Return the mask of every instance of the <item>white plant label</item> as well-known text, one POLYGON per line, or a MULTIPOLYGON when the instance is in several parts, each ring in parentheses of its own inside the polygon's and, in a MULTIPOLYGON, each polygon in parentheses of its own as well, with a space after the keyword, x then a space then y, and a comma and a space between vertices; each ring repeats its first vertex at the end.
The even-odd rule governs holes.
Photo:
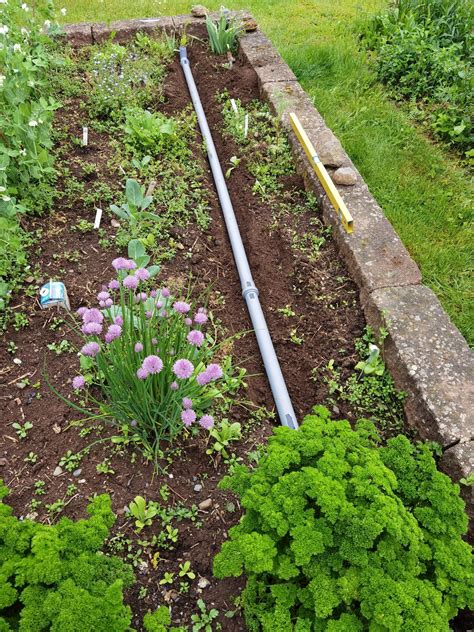
POLYGON ((246 138, 248 134, 249 116, 247 113, 245 117, 244 128, 244 137, 246 138))
POLYGON ((82 142, 83 146, 87 146, 88 144, 88 127, 83 127, 83 133, 82 142))
POLYGON ((100 226, 102 215, 102 209, 100 208, 96 208, 96 214, 94 224, 94 229, 98 229, 100 226))
POLYGON ((234 99, 233 98, 229 100, 231 101, 230 102, 232 107, 235 113, 238 114, 238 110, 237 105, 234 99))

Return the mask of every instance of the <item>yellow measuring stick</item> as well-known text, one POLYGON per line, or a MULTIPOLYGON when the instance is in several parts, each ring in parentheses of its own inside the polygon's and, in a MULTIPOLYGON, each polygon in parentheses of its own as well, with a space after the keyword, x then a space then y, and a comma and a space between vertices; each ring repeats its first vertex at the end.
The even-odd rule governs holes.
POLYGON ((342 225, 347 233, 352 233, 354 226, 352 217, 334 184, 323 164, 319 158, 317 153, 295 113, 290 113, 290 123, 297 137, 324 189, 327 195, 341 220, 342 225))

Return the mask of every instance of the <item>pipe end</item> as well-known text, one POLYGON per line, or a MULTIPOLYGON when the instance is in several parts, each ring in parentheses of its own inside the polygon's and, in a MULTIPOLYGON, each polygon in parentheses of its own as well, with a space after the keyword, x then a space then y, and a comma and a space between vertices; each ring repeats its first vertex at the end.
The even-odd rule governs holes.
POLYGON ((186 46, 180 46, 179 50, 180 60, 181 63, 187 63, 188 61, 187 54, 187 50, 186 46))

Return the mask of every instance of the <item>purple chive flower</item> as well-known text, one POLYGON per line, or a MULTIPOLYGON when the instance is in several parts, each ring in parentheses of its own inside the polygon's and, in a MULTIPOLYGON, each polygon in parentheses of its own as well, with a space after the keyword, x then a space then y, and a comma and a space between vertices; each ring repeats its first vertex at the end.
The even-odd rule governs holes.
POLYGON ((84 388, 85 384, 85 378, 81 375, 80 375, 73 378, 72 383, 74 389, 77 390, 84 388))
POLYGON ((203 415, 199 420, 199 425, 203 428, 207 430, 210 430, 214 425, 214 420, 212 416, 210 415, 203 415))
POLYGON ((177 301, 173 304, 173 308, 177 313, 184 314, 185 314, 189 312, 191 308, 189 304, 183 301, 177 301))
POLYGON ((150 293, 150 295, 152 298, 156 298, 157 294, 157 290, 152 290, 150 293))
POLYGON ((179 359, 174 363, 173 367, 173 371, 176 376, 180 379, 184 379, 189 378, 192 374, 194 370, 194 366, 189 360, 185 359, 179 359))
POLYGON ((161 301, 157 301, 156 304, 155 303, 157 309, 159 309, 163 307, 163 302, 161 301))
POLYGON ((179 386, 177 382, 175 381, 173 381, 170 385, 171 390, 175 390, 174 391, 178 390, 179 386))
POLYGON ((166 310, 162 310, 159 312, 159 316, 163 318, 166 318, 168 314, 166 310))
POLYGON ((197 330, 193 330, 188 333, 187 338, 188 342, 192 345, 199 347, 203 344, 204 340, 204 336, 202 332, 197 330))
POLYGON ((191 409, 186 409, 181 412, 181 419, 186 427, 189 427, 196 419, 196 413, 191 409))
POLYGON ((153 345, 154 345, 158 344, 158 340, 156 338, 152 338, 151 341, 153 345))
POLYGON ((103 322, 104 318, 103 314, 98 309, 94 308, 90 309, 88 309, 84 312, 82 316, 84 324, 85 323, 89 323, 93 322, 95 323, 99 323, 99 324, 103 322))
POLYGON ((114 323, 120 326, 124 325, 123 324, 123 320, 122 316, 119 315, 114 318, 114 323))
POLYGON ((145 358, 142 365, 145 370, 151 374, 158 374, 162 370, 163 366, 163 362, 158 356, 154 355, 150 355, 145 358))
POLYGON ((147 281, 150 277, 150 273, 144 268, 138 268, 135 272, 135 276, 141 281, 147 281))
POLYGON ((108 287, 111 290, 116 290, 120 288, 120 285, 118 281, 119 280, 113 279, 109 282, 108 287))
POLYGON ((109 343, 120 336, 122 332, 122 330, 120 326, 116 324, 111 324, 113 325, 110 325, 106 333, 105 338, 106 342, 109 343))
POLYGON ((131 259, 126 259, 126 269, 128 270, 132 270, 136 268, 136 263, 131 259))
POLYGON ((80 353, 85 356, 95 357, 99 352, 100 351, 100 347, 98 343, 96 342, 89 342, 84 345, 81 350, 80 353))
POLYGON ((201 312, 198 312, 194 317, 194 322, 197 324, 204 324, 207 322, 208 318, 206 314, 201 312))
POLYGON ((221 378, 223 374, 222 368, 217 364, 210 364, 206 369, 206 371, 211 378, 211 380, 215 380, 221 378))
POLYGON ((211 377, 209 375, 206 371, 203 371, 196 376, 196 380, 199 385, 203 386, 207 384, 211 381, 211 377))
POLYGON ((184 409, 188 409, 192 408, 193 404, 192 400, 190 398, 186 397, 184 399, 183 397, 182 404, 184 409))
POLYGON ((193 322, 191 318, 187 317, 184 322, 185 322, 185 325, 190 326, 192 326, 193 322))
POLYGON ((145 315, 148 319, 152 318, 153 314, 153 312, 149 310, 147 310, 146 312, 145 310, 145 315))
POLYGON ((110 308, 113 304, 113 300, 110 298, 105 301, 105 306, 106 308, 110 308))
POLYGON ((138 294, 140 301, 144 302, 146 301, 148 297, 146 293, 147 292, 142 292, 138 294))
POLYGON ((168 298, 170 296, 170 292, 168 288, 166 287, 161 290, 161 294, 164 298, 168 298))
POLYGON ((129 289, 136 289, 139 283, 139 279, 132 275, 128 275, 123 281, 123 286, 129 289))
POLYGON ((137 377, 141 380, 143 380, 147 378, 149 374, 147 370, 146 370, 143 366, 139 368, 136 373, 137 377))
POLYGON ((104 300, 100 300, 99 302, 99 306, 102 308, 106 308, 105 307, 106 304, 104 300))
POLYGON ((110 298, 110 296, 109 292, 105 291, 102 291, 98 293, 97 298, 100 301, 105 301, 110 298))
POLYGON ((87 307, 79 307, 76 313, 80 316, 82 317, 84 314, 88 309, 87 307))
POLYGON ((121 257, 114 259, 112 262, 112 266, 117 270, 123 270, 128 269, 128 260, 122 257, 121 257))
POLYGON ((143 344, 141 342, 137 342, 134 347, 134 349, 136 353, 141 353, 139 352, 143 351, 143 344))
POLYGON ((99 335, 102 331, 102 325, 98 323, 94 322, 88 322, 83 325, 81 329, 84 334, 87 335, 99 335))

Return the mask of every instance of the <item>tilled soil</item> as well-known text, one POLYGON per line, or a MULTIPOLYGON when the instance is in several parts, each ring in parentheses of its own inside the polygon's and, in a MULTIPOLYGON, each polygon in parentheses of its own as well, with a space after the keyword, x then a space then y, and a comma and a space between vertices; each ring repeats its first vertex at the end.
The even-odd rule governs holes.
MULTIPOLYGON (((1 414, 0 475, 11 490, 7 501, 18 515, 26 516, 36 480, 46 481, 46 495, 39 497, 43 504, 35 510, 37 520, 51 521, 44 505, 64 497, 67 487, 74 482, 78 488, 61 513, 72 518, 84 517, 88 497, 95 493, 109 492, 118 519, 112 533, 124 533, 134 541, 133 522, 124 515, 124 509, 138 494, 160 501, 159 488, 166 483, 172 491, 167 505, 181 503, 188 507, 211 498, 212 508, 198 511, 203 527, 198 529, 188 520, 176 523, 180 535, 175 549, 163 552, 155 570, 151 551, 144 552, 136 569, 137 583, 125 596, 134 613, 134 625, 138 630, 144 613, 163 603, 171 603, 174 624, 188 623, 198 597, 219 610, 224 631, 244 630, 243 617, 223 618, 244 585, 243 579, 213 580, 211 563, 230 527, 239 520, 239 507, 232 495, 216 488, 227 468, 221 463, 213 464, 205 452, 206 445, 203 437, 180 443, 165 473, 157 474, 138 454, 134 461, 128 451, 112 454, 109 442, 94 444, 74 473, 53 474, 59 460, 69 449, 75 454, 93 441, 96 434, 81 438, 71 423, 81 415, 58 398, 49 388, 46 381, 68 398, 78 362, 74 353, 57 354, 46 345, 72 338, 66 325, 51 330, 51 324, 65 313, 54 310, 42 311, 37 301, 19 291, 13 307, 28 314, 31 325, 19 331, 9 328, 0 349, 0 408, 1 414), (188 559, 197 575, 211 581, 209 586, 200 590, 195 579, 186 595, 159 583, 164 571, 177 571, 178 563, 188 559), (26 420, 33 424, 26 439, 20 440, 10 424, 26 420), (113 474, 98 474, 95 466, 109 456, 113 474), (30 451, 39 454, 35 464, 24 462, 30 451), (18 347, 14 355, 6 349, 10 340, 18 347), (230 500, 236 505, 234 512, 225 509, 230 500), (201 492, 194 491, 195 484, 203 485, 201 492)), ((355 366, 354 340, 362 334, 365 325, 356 289, 331 239, 327 239, 315 263, 291 247, 291 231, 310 231, 312 215, 283 216, 275 224, 270 206, 251 192, 254 181, 242 159, 227 182, 260 298, 299 420, 327 397, 327 387, 316 372, 334 358, 347 374, 355 366), (300 346, 290 341, 290 330, 296 327, 304 342, 300 346), (297 315, 287 318, 276 310, 290 304, 297 315)), ((39 267, 39 278, 32 279, 32 287, 51 278, 65 281, 72 309, 95 302, 95 294, 111 277, 111 260, 119 254, 116 248, 102 249, 95 231, 84 234, 70 230, 81 218, 93 222, 94 210, 79 198, 57 200, 51 214, 28 220, 28 230, 43 230, 40 243, 31 254, 31 262, 39 267)), ((213 184, 199 135, 196 131, 196 157, 206 168, 212 222, 206 234, 194 226, 175 235, 184 247, 175 259, 164 266, 160 278, 186 279, 191 271, 198 291, 212 284, 212 311, 230 334, 251 330, 213 184)), ((224 89, 244 104, 259 97, 256 74, 239 55, 231 70, 223 67, 223 59, 211 57, 203 45, 195 41, 189 48, 189 58, 222 164, 240 152, 235 142, 223 136, 223 120, 214 95, 224 89)), ((72 172, 81 177, 75 166, 77 158, 97 165, 96 180, 105 181, 115 192, 123 188, 123 176, 110 168, 110 139, 106 133, 90 130, 90 144, 86 149, 71 143, 62 152, 72 172)), ((242 396, 256 407, 274 408, 254 337, 251 332, 233 344, 234 363, 248 370, 248 387, 242 396)), ((160 109, 170 115, 189 104, 189 97, 178 59, 170 65, 164 89, 165 101, 160 109)), ((265 417, 246 428, 243 439, 232 447, 237 456, 244 458, 270 435, 275 421, 265 417)), ((70 99, 58 113, 56 125, 80 137, 85 97, 70 99)), ((296 174, 286 179, 282 197, 296 206, 303 198, 303 180, 296 174)), ((235 404, 230 420, 248 423, 248 408, 235 404)), ((104 214, 103 226, 112 240, 116 230, 110 224, 111 217, 104 214)), ((142 531, 141 539, 149 538, 159 528, 155 525, 142 531)), ((59 180, 59 188, 66 186, 67 176, 59 180)), ((85 174, 86 191, 92 180, 85 174)))

